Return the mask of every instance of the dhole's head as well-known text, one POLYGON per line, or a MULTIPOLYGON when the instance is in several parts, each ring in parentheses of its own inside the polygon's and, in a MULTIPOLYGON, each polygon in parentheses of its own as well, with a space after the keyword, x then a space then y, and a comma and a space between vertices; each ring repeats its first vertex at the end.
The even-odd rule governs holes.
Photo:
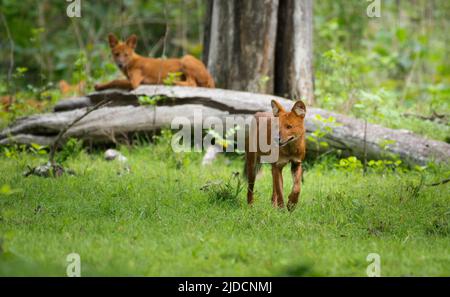
POLYGON ((304 124, 304 120, 306 112, 306 106, 301 100, 296 102, 290 111, 285 111, 283 107, 276 101, 273 99, 271 103, 274 116, 279 118, 279 146, 284 146, 298 139, 304 135, 305 131, 304 124))
POLYGON ((120 69, 125 69, 133 57, 137 42, 137 38, 134 34, 129 37, 125 42, 119 41, 114 34, 110 33, 108 36, 109 43, 114 61, 120 69))

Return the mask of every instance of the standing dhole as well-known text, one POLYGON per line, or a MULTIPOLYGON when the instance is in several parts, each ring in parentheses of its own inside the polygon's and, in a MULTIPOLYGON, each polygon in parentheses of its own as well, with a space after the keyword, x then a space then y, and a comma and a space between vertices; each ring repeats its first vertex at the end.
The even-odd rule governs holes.
MULTIPOLYGON (((305 131, 304 120, 306 112, 305 104, 301 101, 297 101, 289 112, 285 111, 284 109, 276 100, 271 102, 273 113, 263 112, 259 112, 255 114, 256 126, 250 129, 250 135, 253 133, 260 133, 260 127, 263 117, 267 126, 267 140, 270 145, 277 145, 279 154, 276 159, 272 164, 272 176, 273 182, 272 203, 274 207, 284 208, 283 191, 283 182, 282 169, 287 163, 291 162, 291 171, 293 179, 293 186, 287 205, 288 210, 292 211, 295 207, 298 201, 301 189, 302 169, 302 160, 304 159, 306 150, 305 139, 305 131), (276 140, 271 130, 271 120, 278 118, 279 135, 276 140)), ((261 166, 261 157, 268 153, 262 153, 259 144, 252 152, 249 147, 249 138, 247 138, 246 145, 245 164, 244 173, 247 177, 248 185, 247 200, 249 204, 253 204, 253 193, 255 181, 257 173, 261 166)))
POLYGON ((113 34, 109 34, 108 39, 114 61, 127 79, 115 80, 108 83, 95 85, 96 91, 113 88, 128 89, 128 90, 137 88, 140 84, 161 84, 166 77, 171 73, 182 73, 181 81, 174 81, 175 85, 182 86, 195 86, 211 88, 215 87, 214 80, 202 62, 191 55, 186 55, 179 59, 163 59, 149 58, 138 55, 135 51, 137 41, 137 37, 133 34, 124 42, 118 40, 113 34))

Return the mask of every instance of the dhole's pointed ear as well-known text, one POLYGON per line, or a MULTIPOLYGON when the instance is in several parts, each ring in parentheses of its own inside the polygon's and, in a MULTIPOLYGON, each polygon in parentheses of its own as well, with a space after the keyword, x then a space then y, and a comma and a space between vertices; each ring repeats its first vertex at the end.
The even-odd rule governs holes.
POLYGON ((110 48, 111 48, 115 47, 118 43, 118 39, 116 37, 113 33, 109 33, 108 37, 110 48))
POLYGON ((303 101, 299 100, 294 105, 292 109, 292 113, 293 112, 299 116, 303 118, 306 114, 306 107, 303 101))
POLYGON ((285 111, 283 107, 275 100, 272 100, 271 103, 272 109, 274 116, 278 116, 280 112, 284 112, 285 111))
POLYGON ((136 48, 137 40, 137 36, 134 34, 133 34, 126 40, 126 44, 130 47, 134 49, 136 48))

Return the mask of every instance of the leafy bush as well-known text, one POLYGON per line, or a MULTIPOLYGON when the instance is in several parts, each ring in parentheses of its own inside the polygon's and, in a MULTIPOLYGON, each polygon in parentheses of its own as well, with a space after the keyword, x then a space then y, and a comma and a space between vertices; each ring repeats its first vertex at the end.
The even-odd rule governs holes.
POLYGON ((209 196, 209 200, 214 203, 225 203, 229 205, 236 206, 240 205, 239 196, 245 186, 240 177, 238 172, 233 172, 230 178, 224 181, 220 180, 216 181, 210 181, 202 186, 201 190, 207 192, 209 196))
POLYGON ((62 164, 68 160, 70 158, 75 158, 82 152, 83 148, 83 144, 82 140, 78 140, 74 138, 70 138, 64 145, 60 151, 56 153, 56 161, 58 164, 62 164))

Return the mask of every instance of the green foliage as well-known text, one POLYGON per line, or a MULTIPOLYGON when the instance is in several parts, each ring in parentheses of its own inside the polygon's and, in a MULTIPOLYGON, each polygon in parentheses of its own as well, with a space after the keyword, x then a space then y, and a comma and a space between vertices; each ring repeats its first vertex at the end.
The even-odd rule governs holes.
POLYGON ((0 196, 3 195, 8 195, 6 196, 12 195, 16 193, 20 192, 20 190, 14 189, 12 189, 10 185, 6 184, 5 184, 0 187, 0 196))
POLYGON ((30 151, 35 154, 42 155, 46 155, 48 147, 47 146, 43 146, 35 143, 32 143, 30 147, 30 151))
POLYGON ((78 56, 74 63, 73 80, 74 83, 79 83, 88 79, 89 75, 86 71, 87 58, 85 53, 84 51, 80 51, 78 56))
MULTIPOLYGON (((223 147, 225 149, 230 146, 234 146, 236 143, 235 138, 236 132, 242 128, 240 126, 236 126, 228 129, 225 133, 224 137, 214 129, 210 129, 206 132, 213 138, 214 138, 216 144, 223 147)), ((244 153, 245 152, 238 150, 240 149, 235 148, 233 152, 240 154, 244 153)))
POLYGON ((209 196, 209 200, 213 203, 225 203, 232 206, 236 207, 240 205, 240 201, 239 198, 241 193, 244 189, 245 185, 239 175, 239 172, 233 172, 231 176, 225 180, 209 181, 201 187, 201 190, 207 192, 209 196))
POLYGON ((307 137, 308 140, 316 145, 316 150, 318 151, 322 148, 328 148, 328 143, 322 139, 326 138, 325 137, 333 132, 333 128, 340 125, 335 119, 332 115, 328 118, 323 118, 320 114, 316 114, 313 120, 315 124, 316 129, 310 134, 307 137))
POLYGON ((29 144, 31 145, 20 144, 0 146, 0 156, 2 156, 8 159, 13 159, 17 160, 19 159, 24 155, 28 153, 35 155, 43 156, 47 155, 48 151, 48 146, 44 146, 34 143, 29 144))
POLYGON ((448 3, 440 2, 439 9, 432 9, 430 1, 419 1, 418 5, 410 6, 394 1, 383 2, 381 19, 371 19, 366 16, 365 11, 368 4, 363 1, 350 0, 348 1, 323 1, 314 6, 315 32, 315 91, 317 102, 321 107, 367 119, 370 123, 377 123, 394 128, 405 128, 417 133, 445 141, 450 133, 450 127, 445 123, 432 122, 404 117, 403 113, 413 113, 423 116, 428 116, 434 113, 448 115, 450 111, 448 100, 449 95, 450 69, 447 59, 446 44, 448 40, 446 32, 450 28, 448 20, 441 12, 450 8, 448 3), (431 12, 424 15, 424 11, 431 12))
MULTIPOLYGON (((153 138, 154 141, 152 146, 151 146, 154 150, 154 154, 162 157, 165 161, 167 166, 174 168, 178 170, 182 170, 189 166, 193 163, 198 163, 201 159, 201 154, 195 154, 183 152, 178 153, 174 153, 172 149, 172 142, 174 137, 172 130, 168 129, 162 129, 159 135, 154 135, 153 138)), ((173 141, 176 142, 176 140, 173 141)))
POLYGON ((139 104, 144 105, 154 106, 157 105, 158 102, 163 101, 166 99, 167 99, 167 97, 160 95, 150 96, 142 95, 144 96, 139 96, 138 99, 139 104))
POLYGON ((363 168, 363 166, 360 160, 353 156, 350 157, 341 159, 338 164, 338 168, 349 171, 359 170, 363 168))
MULTIPOLYGON (((3 0, 0 4, 0 9, 5 16, 15 44, 15 65, 26 65, 29 75, 22 81, 23 86, 30 84, 39 86, 64 79, 73 78, 73 82, 84 78, 91 88, 91 80, 108 80, 112 73, 118 75, 118 70, 112 63, 106 35, 114 28, 121 39, 133 33, 138 35, 138 52, 144 55, 161 56, 164 52, 167 57, 178 56, 188 53, 200 58, 202 50, 202 24, 205 7, 203 3, 193 0, 148 1, 144 0, 113 2, 108 0, 86 1, 82 3, 82 19, 71 19, 65 15, 68 3, 64 1, 37 1, 31 0, 18 1, 3 0), (170 32, 164 50, 160 41, 166 30, 166 23, 170 24, 170 32), (184 32, 181 39, 179 32, 184 32), (80 62, 74 65, 73 61, 80 62)), ((7 65, 9 54, 8 42, 5 46, 0 48, 0 65, 7 65)), ((6 31, 1 28, 0 40, 7 40, 6 31)))
POLYGON ((47 100, 52 101, 53 99, 53 94, 52 89, 54 89, 54 85, 52 82, 48 82, 47 84, 39 86, 35 86, 30 84, 27 85, 27 88, 31 94, 32 97, 37 99, 39 101, 47 100))
POLYGON ((396 161, 390 160, 371 160, 367 163, 369 167, 374 169, 375 172, 383 172, 390 169, 392 170, 396 170, 401 164, 402 166, 402 161, 400 160, 394 160, 396 161))
POLYGON ((164 86, 165 85, 172 86, 176 84, 176 82, 182 81, 181 80, 184 74, 181 72, 169 72, 166 78, 163 79, 164 86))
POLYGON ((69 138, 62 148, 61 149, 61 150, 56 153, 56 161, 59 165, 64 163, 70 158, 74 159, 75 158, 82 152, 83 148, 83 143, 82 141, 75 138, 69 138))
MULTIPOLYGON (((369 160, 367 163, 368 168, 368 172, 375 173, 398 172, 405 172, 409 170, 405 167, 402 167, 402 160, 393 160, 383 159, 381 160, 369 160)), ((338 163, 336 164, 336 168, 348 172, 362 172, 363 168, 363 164, 362 161, 353 156, 348 157, 340 159, 338 163)))
POLYGON ((7 146, 3 146, 2 149, 2 155, 9 159, 16 158, 17 158, 18 155, 17 146, 13 146, 9 147, 7 146))
POLYGON ((28 70, 28 68, 24 67, 17 67, 15 73, 14 72, 13 77, 17 79, 22 78, 26 75, 25 74, 28 70))

